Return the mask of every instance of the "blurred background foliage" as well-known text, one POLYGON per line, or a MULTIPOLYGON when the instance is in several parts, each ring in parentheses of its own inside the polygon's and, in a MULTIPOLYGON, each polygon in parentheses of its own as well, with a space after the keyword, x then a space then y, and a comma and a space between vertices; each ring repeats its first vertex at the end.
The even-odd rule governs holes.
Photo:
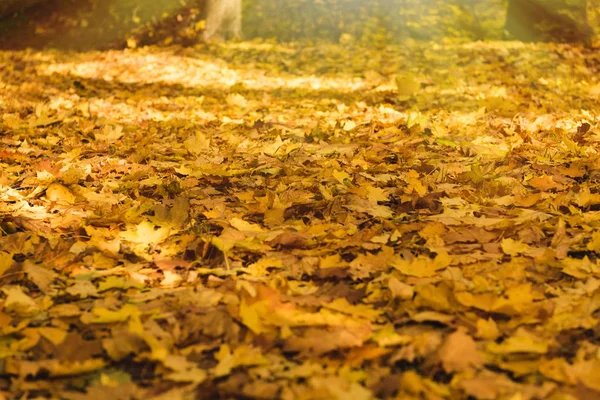
POLYGON ((245 33, 251 37, 275 37, 285 40, 324 38, 333 41, 339 40, 342 36, 369 43, 393 42, 409 38, 420 40, 440 40, 446 37, 462 38, 469 40, 501 38, 506 10, 506 0, 374 0, 370 1, 358 0, 299 0, 295 1, 277 0, 249 0, 244 3, 245 33), (260 21, 272 21, 266 25, 260 21))
MULTIPOLYGON (((598 32, 599 0, 293 0, 243 0, 243 30, 246 38, 274 38, 281 41, 308 40, 326 40, 334 42, 355 42, 375 46, 383 46, 409 39, 430 41, 455 40, 497 40, 513 36, 521 40, 556 40, 573 41, 598 32), (540 5, 547 15, 540 19, 540 5)), ((176 44, 191 45, 200 40, 203 27, 202 0, 0 0, 0 46, 5 48, 52 46, 66 48, 98 48, 134 46, 149 44, 176 44)))

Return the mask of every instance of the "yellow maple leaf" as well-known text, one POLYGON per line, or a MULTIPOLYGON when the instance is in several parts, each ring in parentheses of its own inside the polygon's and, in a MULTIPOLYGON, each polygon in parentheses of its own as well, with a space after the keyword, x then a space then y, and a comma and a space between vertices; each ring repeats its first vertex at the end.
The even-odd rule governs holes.
POLYGON ((211 143, 209 139, 200 131, 196 131, 195 135, 189 138, 184 142, 184 146, 186 150, 195 155, 197 155, 209 149, 211 143))
POLYGON ((444 269, 450 264, 450 259, 447 253, 439 253, 433 260, 425 256, 417 256, 414 260, 408 261, 398 258, 392 262, 392 266, 401 272, 406 275, 418 277, 428 277, 435 276, 439 270, 444 269))
POLYGON ((58 202, 63 202, 69 204, 75 204, 75 197, 68 188, 62 185, 56 183, 52 183, 46 190, 46 198, 51 201, 58 202))
POLYGON ((90 323, 99 324, 121 322, 140 316, 142 312, 137 307, 127 304, 118 310, 111 310, 101 307, 92 308, 90 313, 83 314, 80 318, 82 322, 87 324, 90 323))
POLYGON ((346 184, 346 182, 351 182, 350 175, 344 171, 334 170, 332 173, 333 177, 340 183, 342 184, 346 184))
POLYGON ((252 232, 256 233, 265 232, 265 229, 260 226, 260 225, 248 222, 239 218, 235 217, 228 220, 231 226, 239 231, 244 232, 252 232))
POLYGON ((281 259, 265 257, 258 260, 258 261, 247 266, 245 269, 246 272, 254 276, 264 276, 268 274, 268 268, 274 268, 278 269, 283 268, 283 263, 281 259))
POLYGON ((247 327, 254 333, 258 335, 262 333, 267 332, 267 328, 264 325, 260 317, 260 315, 267 312, 267 306, 265 302, 255 302, 250 304, 243 298, 242 298, 239 311, 241 320, 243 324, 247 327))
POLYGON ((587 245, 587 249, 596 252, 596 253, 600 253, 600 231, 596 231, 592 233, 592 237, 590 241, 587 245))
POLYGON ((297 149, 301 146, 299 143, 293 143, 291 140, 287 139, 284 142, 279 135, 274 142, 263 147, 262 152, 270 156, 284 156, 289 154, 293 151, 297 149))
POLYGON ((538 354, 544 354, 548 352, 549 346, 548 342, 547 342, 541 338, 526 334, 521 331, 514 336, 508 338, 501 343, 492 342, 487 345, 487 349, 490 353, 497 354, 531 353, 538 354))
POLYGON ((501 247, 504 253, 508 255, 515 256, 515 255, 527 252, 529 249, 528 245, 520 241, 515 240, 508 238, 504 238, 501 243, 501 247))
POLYGON ((67 336, 67 331, 63 329, 51 327, 41 327, 37 329, 41 336, 45 338, 53 344, 58 345, 64 342, 64 341, 67 336))
POLYGON ((420 196, 424 196, 427 192, 427 187, 421 183, 418 172, 414 170, 410 170, 407 174, 404 180, 408 185, 405 191, 407 193, 415 193, 420 196))
POLYGON ((322 269, 332 268, 339 267, 343 266, 347 264, 341 259, 340 255, 336 253, 336 254, 331 255, 320 258, 319 263, 319 267, 322 269))
POLYGON ((13 254, 5 252, 0 251, 0 275, 1 277, 4 273, 6 271, 12 266, 14 262, 13 258, 13 254))
POLYGON ((245 97, 238 93, 232 93, 227 96, 226 101, 228 105, 236 107, 244 108, 248 106, 248 101, 245 97))
POLYGON ((214 375, 218 377, 229 375, 233 369, 242 366, 248 366, 265 365, 269 363, 268 359, 263 355, 259 348, 252 347, 244 344, 240 345, 231 352, 229 345, 223 344, 220 348, 215 357, 219 362, 214 369, 214 375))
POLYGON ((371 185, 366 185, 367 193, 367 198, 373 205, 377 205, 379 201, 384 202, 388 201, 389 199, 389 194, 387 194, 385 190, 371 185))
POLYGON ((496 322, 491 318, 486 319, 479 318, 476 323, 477 333, 476 331, 476 336, 483 339, 491 340, 495 340, 500 334, 496 322))
POLYGON ((160 227, 148 221, 143 221, 137 225, 128 227, 128 231, 121 232, 119 236, 124 240, 140 244, 157 244, 163 242, 168 236, 171 230, 167 227, 160 227))

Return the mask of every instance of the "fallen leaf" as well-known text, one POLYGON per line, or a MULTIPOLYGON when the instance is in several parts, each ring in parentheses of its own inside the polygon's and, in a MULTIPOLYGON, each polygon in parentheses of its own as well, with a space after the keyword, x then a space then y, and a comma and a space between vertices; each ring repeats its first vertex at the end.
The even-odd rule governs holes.
POLYGON ((463 330, 459 329, 447 337, 438 351, 438 355, 445 371, 449 373, 465 371, 470 368, 478 368, 482 366, 484 362, 484 358, 478 349, 475 340, 463 330))

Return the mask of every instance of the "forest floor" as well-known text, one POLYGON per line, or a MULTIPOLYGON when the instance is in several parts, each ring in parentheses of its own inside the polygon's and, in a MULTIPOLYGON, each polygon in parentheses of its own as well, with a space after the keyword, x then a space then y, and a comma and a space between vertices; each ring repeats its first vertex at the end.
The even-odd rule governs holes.
POLYGON ((253 398, 312 399, 600 399, 600 125, 600 55, 575 46, 510 43, 416 44, 378 49, 333 45, 313 46, 244 42, 196 47, 79 53, 18 51, 0 52, 0 398, 121 399, 253 398))

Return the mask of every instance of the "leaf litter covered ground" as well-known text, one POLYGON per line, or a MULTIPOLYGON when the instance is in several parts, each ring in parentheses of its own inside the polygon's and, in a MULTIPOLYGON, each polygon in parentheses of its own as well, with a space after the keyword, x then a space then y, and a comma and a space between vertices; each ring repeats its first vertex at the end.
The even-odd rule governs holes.
POLYGON ((364 399, 600 399, 600 191, 598 54, 572 46, 496 43, 452 45, 415 44, 379 49, 326 45, 314 47, 253 42, 198 47, 81 53, 15 51, 1 53, 0 86, 0 397, 81 399, 200 398, 364 399))

